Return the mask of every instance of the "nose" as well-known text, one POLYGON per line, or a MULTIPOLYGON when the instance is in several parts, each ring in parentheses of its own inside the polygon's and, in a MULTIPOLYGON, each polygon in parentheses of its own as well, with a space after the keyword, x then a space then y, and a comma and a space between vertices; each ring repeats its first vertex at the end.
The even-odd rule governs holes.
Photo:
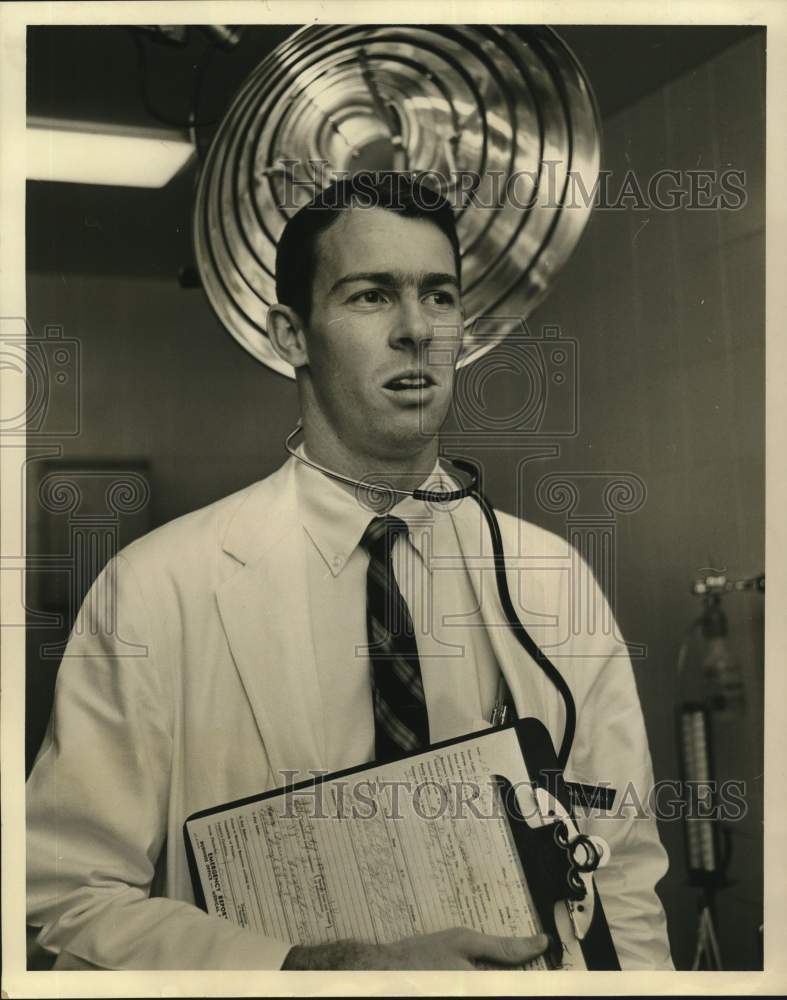
POLYGON ((433 339, 434 335, 433 324, 426 307, 419 300, 418 295, 405 295, 401 298, 395 323, 392 328, 390 337, 391 347, 412 347, 419 348, 433 339))

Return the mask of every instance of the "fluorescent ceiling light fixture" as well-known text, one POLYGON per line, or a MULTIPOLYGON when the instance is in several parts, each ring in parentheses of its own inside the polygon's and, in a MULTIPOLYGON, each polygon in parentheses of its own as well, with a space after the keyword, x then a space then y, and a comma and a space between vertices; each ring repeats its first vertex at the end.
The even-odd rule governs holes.
POLYGON ((33 180, 154 188, 163 187, 191 159, 195 148, 182 133, 165 130, 125 128, 97 123, 76 122, 63 119, 49 119, 28 117, 26 130, 27 178, 33 180))

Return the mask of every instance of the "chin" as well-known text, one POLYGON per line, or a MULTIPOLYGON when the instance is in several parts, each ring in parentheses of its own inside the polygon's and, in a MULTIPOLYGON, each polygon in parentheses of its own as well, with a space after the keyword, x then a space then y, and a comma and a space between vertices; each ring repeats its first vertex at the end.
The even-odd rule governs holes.
POLYGON ((414 456, 428 448, 438 435, 447 415, 447 407, 442 405, 434 406, 434 400, 431 405, 424 407, 403 408, 393 412, 387 407, 383 409, 375 408, 374 412, 367 411, 364 417, 359 408, 355 416, 352 436, 362 451, 369 455, 376 455, 383 461, 393 461, 414 456))
POLYGON ((385 458, 396 459, 410 457, 417 454, 427 448, 434 440, 439 432, 440 424, 425 421, 417 416, 409 421, 396 421, 394 426, 390 423, 384 428, 379 428, 379 433, 375 435, 373 451, 385 458))

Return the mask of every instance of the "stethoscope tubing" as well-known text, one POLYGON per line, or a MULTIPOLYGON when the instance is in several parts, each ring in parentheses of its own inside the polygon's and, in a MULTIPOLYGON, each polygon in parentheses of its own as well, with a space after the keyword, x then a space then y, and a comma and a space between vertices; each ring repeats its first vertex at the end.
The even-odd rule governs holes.
POLYGON ((557 756, 559 768, 564 771, 572 748, 576 726, 576 708, 572 693, 564 677, 531 636, 521 622, 514 608, 508 585, 502 539, 497 519, 491 504, 483 493, 478 489, 474 489, 471 494, 477 502, 485 516, 490 532, 493 546, 495 574, 499 597, 509 626, 519 643, 554 685, 562 696, 565 708, 565 720, 563 737, 560 749, 557 756))

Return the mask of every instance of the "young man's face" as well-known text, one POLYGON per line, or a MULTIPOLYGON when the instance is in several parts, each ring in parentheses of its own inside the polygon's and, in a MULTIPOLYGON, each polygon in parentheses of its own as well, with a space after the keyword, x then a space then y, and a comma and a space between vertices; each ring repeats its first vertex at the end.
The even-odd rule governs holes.
POLYGON ((380 208, 349 209, 318 238, 311 314, 307 335, 308 362, 313 389, 322 413, 346 446, 362 454, 384 458, 415 454, 433 439, 444 421, 451 401, 455 364, 461 342, 463 316, 451 242, 432 221, 404 217, 380 208))

